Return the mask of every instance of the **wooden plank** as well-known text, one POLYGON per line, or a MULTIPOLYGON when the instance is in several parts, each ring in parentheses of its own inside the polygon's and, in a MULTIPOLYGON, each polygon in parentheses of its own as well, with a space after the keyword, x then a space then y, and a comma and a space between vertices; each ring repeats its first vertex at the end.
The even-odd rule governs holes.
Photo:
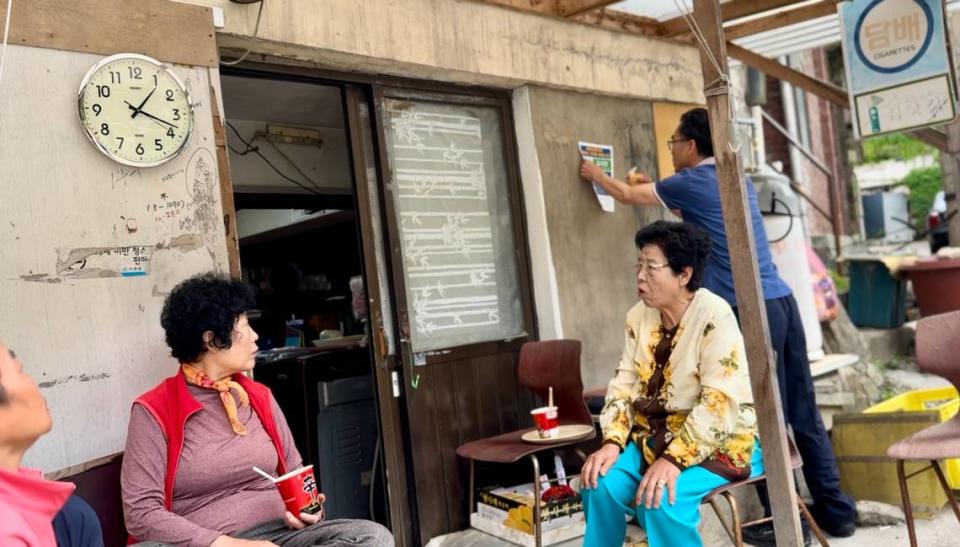
POLYGON ((780 12, 741 23, 729 26, 724 28, 724 34, 727 41, 786 26, 838 13, 835 0, 825 0, 818 3, 805 6, 795 9, 780 12))
POLYGON ((497 5, 521 11, 533 12, 548 15, 556 15, 558 11, 558 0, 477 0, 483 3, 497 5))
MULTIPOLYGON (((213 121, 214 139, 218 166, 219 182, 223 211, 223 216, 230 274, 235 279, 241 279, 241 273, 240 258, 232 180, 230 176, 230 171, 224 121, 220 108, 221 103, 217 96, 215 87, 211 86, 210 97, 213 121)), ((211 81, 219 77, 216 70, 211 70, 211 81)))
POLYGON ((946 139, 945 149, 940 156, 940 160, 943 176, 943 189, 948 196, 952 193, 954 197, 947 200, 947 215, 951 218, 948 222, 949 238, 954 246, 960 241, 960 215, 958 211, 960 204, 956 196, 960 196, 960 117, 944 126, 946 139))
POLYGON ((569 17, 570 20, 601 27, 609 30, 653 36, 656 36, 659 28, 656 20, 648 17, 643 17, 620 11, 607 9, 601 9, 569 17))
POLYGON ((947 135, 943 132, 933 128, 925 128, 923 129, 919 129, 908 132, 913 137, 935 148, 941 152, 945 152, 948 150, 947 135))
POLYGON ((823 99, 842 107, 849 108, 849 98, 845 89, 809 76, 783 65, 775 60, 769 59, 737 45, 731 42, 726 42, 726 51, 729 56, 770 76, 789 83, 823 99))
POLYGON ((426 386, 433 389, 436 403, 437 429, 440 443, 435 447, 441 462, 442 473, 434 475, 434 481, 441 490, 447 527, 443 532, 464 529, 467 524, 467 507, 465 494, 468 475, 460 475, 460 461, 455 449, 463 442, 460 433, 462 423, 457 398, 459 394, 456 386, 458 377, 467 375, 466 372, 472 369, 469 361, 453 364, 444 364, 430 367, 433 380, 432 386, 426 386))
MULTIPOLYGON (((9 43, 37 47, 108 55, 123 52, 141 53, 168 63, 214 67, 218 66, 218 54, 214 34, 212 8, 165 0, 137 0, 135 6, 128 0, 31 0, 14 2, 12 8, 9 43)), ((5 10, 0 10, 0 28, 5 23, 5 10)))
POLYGON ((619 0, 558 0, 557 4, 557 14, 563 17, 570 17, 602 8, 615 3, 619 0))
MULTIPOLYGON (((730 148, 729 131, 730 99, 727 91, 711 93, 708 89, 707 100, 713 144, 716 156, 718 182, 738 305, 746 347, 748 365, 762 445, 777 545, 788 547, 803 545, 797 505, 797 498, 786 437, 786 430, 775 375, 775 360, 772 353, 765 306, 759 275, 756 245, 745 183, 738 155, 730 148)), ((718 0, 694 0, 694 17, 719 67, 701 50, 701 63, 704 82, 714 82, 721 73, 729 74, 718 0)))
MULTIPOLYGON (((733 0, 722 5, 722 21, 725 22, 762 13, 771 10, 797 3, 801 0, 733 0)), ((664 21, 660 24, 660 35, 664 37, 676 37, 690 32, 687 23, 681 15, 672 19, 664 21)))

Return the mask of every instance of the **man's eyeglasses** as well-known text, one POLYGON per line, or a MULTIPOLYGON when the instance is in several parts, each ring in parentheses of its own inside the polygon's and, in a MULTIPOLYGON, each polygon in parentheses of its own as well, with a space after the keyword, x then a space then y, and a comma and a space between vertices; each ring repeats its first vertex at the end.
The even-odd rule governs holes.
POLYGON ((642 273, 643 275, 647 276, 654 272, 657 272, 666 267, 670 265, 667 263, 658 263, 647 261, 639 261, 635 266, 635 271, 638 275, 642 273))
POLYGON ((693 139, 688 138, 674 139, 672 138, 666 141, 668 147, 671 147, 676 143, 688 141, 693 139))

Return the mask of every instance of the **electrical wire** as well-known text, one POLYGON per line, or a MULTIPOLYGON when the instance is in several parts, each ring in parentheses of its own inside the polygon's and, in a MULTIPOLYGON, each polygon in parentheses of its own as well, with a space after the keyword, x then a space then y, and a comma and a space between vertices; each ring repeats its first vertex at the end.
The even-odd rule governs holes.
POLYGON ((251 152, 255 153, 261 159, 274 171, 279 175, 288 181, 309 192, 319 195, 324 195, 323 193, 314 188, 308 186, 295 179, 288 176, 279 169, 265 156, 260 152, 258 147, 253 146, 251 142, 244 139, 238 130, 229 122, 225 123, 236 135, 247 148, 242 152, 237 151, 232 147, 229 148, 233 152, 240 155, 245 155, 251 152))
MULTIPOLYGON (((288 162, 302 177, 308 181, 315 187, 319 188, 321 186, 317 183, 306 173, 285 153, 273 142, 269 140, 262 139, 275 150, 275 152, 288 162)), ((260 135, 256 135, 252 141, 260 138, 260 135)))
POLYGON ((8 41, 13 0, 7 0, 7 7, 4 28, 2 43, 0 47, 0 83, 2 83, 2 76, 4 64, 7 43, 8 41))
MULTIPOLYGON (((252 45, 238 58, 231 61, 220 61, 220 65, 231 66, 236 65, 244 61, 251 52, 253 47, 252 45)), ((259 6, 253 35, 251 39, 255 41, 257 38, 264 4, 264 0, 259 0, 259 6)))
POLYGON ((774 194, 772 198, 774 205, 774 210, 777 203, 781 204, 786 211, 789 218, 789 223, 786 231, 783 235, 776 239, 768 240, 768 243, 772 244, 777 243, 786 239, 792 231, 794 224, 794 217, 787 203, 782 200, 778 198, 774 194))

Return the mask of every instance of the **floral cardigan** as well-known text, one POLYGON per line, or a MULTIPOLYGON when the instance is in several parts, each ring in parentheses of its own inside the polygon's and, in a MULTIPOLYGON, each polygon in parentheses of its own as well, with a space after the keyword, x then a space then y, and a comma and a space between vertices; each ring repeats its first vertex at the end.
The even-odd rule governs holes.
POLYGON ((696 292, 671 341, 672 351, 660 375, 653 352, 664 335, 659 311, 639 302, 626 315, 625 346, 614 378, 610 381, 600 421, 605 442, 613 443, 623 449, 631 439, 643 452, 645 461, 649 464, 661 456, 682 469, 699 464, 731 480, 748 477, 757 431, 750 381, 746 364, 744 342, 733 312, 725 300, 704 288, 696 292), (651 408, 647 397, 664 413, 656 419, 637 408, 651 408), (651 382, 660 386, 655 393, 648 392, 651 382), (657 431, 658 424, 666 431, 657 431))

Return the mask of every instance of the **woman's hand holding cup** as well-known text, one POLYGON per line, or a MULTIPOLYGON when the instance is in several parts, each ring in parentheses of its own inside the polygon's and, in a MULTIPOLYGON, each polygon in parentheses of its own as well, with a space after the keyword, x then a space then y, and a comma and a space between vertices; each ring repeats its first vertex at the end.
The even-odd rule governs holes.
POLYGON ((324 520, 325 516, 322 508, 325 501, 325 495, 321 493, 317 496, 322 509, 316 514, 303 513, 302 511, 299 515, 299 518, 289 511, 285 511, 284 519, 287 526, 292 529, 298 530, 317 523, 324 520))

